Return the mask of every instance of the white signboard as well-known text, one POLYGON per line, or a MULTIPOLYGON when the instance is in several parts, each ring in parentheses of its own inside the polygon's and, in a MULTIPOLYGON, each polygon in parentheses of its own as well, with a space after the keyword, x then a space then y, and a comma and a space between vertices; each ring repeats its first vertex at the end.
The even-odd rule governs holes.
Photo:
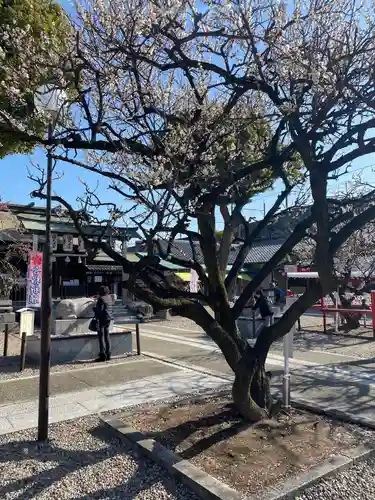
POLYGON ((26 308, 24 308, 19 310, 16 312, 20 312, 20 335, 22 338, 22 333, 26 333, 27 337, 33 335, 34 331, 34 326, 35 312, 26 308))
POLYGON ((58 239, 57 234, 53 233, 51 235, 51 239, 50 246, 52 250, 52 251, 56 251, 58 247, 58 239))
POLYGON ((284 265, 284 269, 285 273, 298 272, 298 267, 295 265, 284 265))
POLYGON ((190 275, 190 292, 193 293, 197 293, 198 291, 198 275, 196 271, 192 269, 191 268, 190 275))
POLYGON ((83 238, 80 235, 78 238, 78 251, 81 252, 85 251, 85 247, 83 238))
POLYGON ((63 281, 63 286, 79 286, 79 280, 77 279, 73 279, 68 281, 63 281))
POLYGON ((74 240, 73 236, 69 234, 65 234, 63 237, 63 250, 66 252, 72 252, 73 250, 73 240, 74 240))

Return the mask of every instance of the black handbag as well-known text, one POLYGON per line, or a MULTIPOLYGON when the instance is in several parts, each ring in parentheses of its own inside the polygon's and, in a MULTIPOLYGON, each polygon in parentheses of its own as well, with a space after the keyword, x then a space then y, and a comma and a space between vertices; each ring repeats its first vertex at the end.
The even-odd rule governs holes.
POLYGON ((96 318, 92 318, 90 322, 88 327, 90 331, 97 332, 99 328, 99 324, 97 319, 96 318))

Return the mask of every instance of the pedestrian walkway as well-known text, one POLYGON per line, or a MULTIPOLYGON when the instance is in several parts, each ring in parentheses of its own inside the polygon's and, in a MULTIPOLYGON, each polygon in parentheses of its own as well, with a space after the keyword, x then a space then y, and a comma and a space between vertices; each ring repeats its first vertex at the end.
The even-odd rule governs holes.
MULTIPOLYGON (((87 368, 51 373, 50 422, 56 422, 151 401, 229 387, 233 380, 233 374, 220 351, 213 342, 199 332, 183 338, 171 327, 164 333, 153 330, 147 325, 141 333, 141 347, 145 357, 136 357, 114 363, 96 364, 87 368)), ((348 360, 343 356, 343 363, 322 364, 304 359, 292 359, 291 364, 291 379, 292 399, 301 399, 327 408, 350 412, 353 416, 370 419, 375 422, 375 387, 371 373, 375 373, 375 363, 370 360, 348 360)), ((37 426, 38 375, 0 381, 0 434, 37 426)), ((267 362, 267 368, 273 371, 272 390, 281 393, 283 377, 283 356, 272 351, 267 362)))
MULTIPOLYGON (((171 365, 168 373, 140 378, 136 380, 111 385, 107 387, 103 385, 74 392, 67 392, 50 397, 50 409, 49 422, 53 423, 126 407, 147 402, 179 396, 189 395, 208 390, 214 390, 226 387, 229 382, 220 378, 184 369, 171 365)), ((0 406, 0 434, 3 434, 37 426, 37 413, 38 404, 37 400, 33 400, 4 405, 0 406)), ((167 366, 160 362, 160 366, 167 366)))
MULTIPOLYGON (((192 364, 230 374, 231 370, 224 360, 221 352, 214 342, 205 335, 198 335, 195 331, 192 336, 188 334, 184 336, 178 333, 178 329, 174 327, 174 333, 157 331, 160 327, 148 325, 142 329, 142 351, 163 356, 191 365, 192 364)), ((349 376, 367 383, 375 381, 375 361, 362 359, 347 355, 339 355, 329 352, 305 351, 295 350, 289 364, 291 370, 305 369, 321 372, 331 373, 338 377, 346 378, 349 376)), ((275 350, 270 352, 267 358, 267 369, 278 372, 284 367, 284 356, 280 350, 275 350)))
MULTIPOLYGON (((159 375, 175 370, 175 368, 150 359, 135 357, 120 362, 106 363, 101 364, 95 363, 91 366, 86 368, 80 369, 75 368, 68 371, 68 364, 65 371, 56 372, 50 373, 50 395, 54 396, 64 393, 109 386, 155 375, 159 375)), ((38 398, 39 374, 34 376, 15 378, 17 379, 8 379, 0 381, 0 405, 23 401, 32 400, 38 398)))

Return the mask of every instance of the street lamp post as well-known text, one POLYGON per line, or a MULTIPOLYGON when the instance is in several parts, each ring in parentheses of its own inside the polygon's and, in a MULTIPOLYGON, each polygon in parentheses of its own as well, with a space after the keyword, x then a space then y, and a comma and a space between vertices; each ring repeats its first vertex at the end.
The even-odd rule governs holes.
MULTIPOLYGON (((52 270, 51 247, 50 243, 51 239, 51 205, 52 183, 52 157, 49 149, 47 153, 46 196, 46 217, 45 240, 43 256, 42 290, 41 311, 41 330, 39 392, 38 427, 38 441, 46 441, 48 437, 49 392, 50 366, 51 321, 52 311, 52 270)), ((48 123, 48 139, 52 138, 53 128, 52 122, 48 123)))
MULTIPOLYGON (((50 367, 51 320, 52 318, 52 266, 51 243, 51 209, 52 181, 53 161, 50 149, 47 150, 46 198, 46 217, 45 240, 43 255, 42 291, 41 310, 41 336, 40 359, 39 392, 38 425, 38 441, 46 441, 48 437, 49 393, 50 367)), ((54 123, 60 109, 63 94, 55 90, 50 90, 46 87, 42 87, 37 95, 36 107, 43 110, 49 114, 48 133, 48 140, 52 140, 54 123)))

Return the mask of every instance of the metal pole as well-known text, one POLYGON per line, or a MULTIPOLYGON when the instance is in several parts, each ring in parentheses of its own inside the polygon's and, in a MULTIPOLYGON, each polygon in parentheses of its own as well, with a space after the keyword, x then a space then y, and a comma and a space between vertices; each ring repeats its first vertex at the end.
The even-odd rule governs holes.
POLYGON ((25 367, 26 351, 26 341, 27 337, 26 336, 26 332, 22 332, 21 344, 20 359, 20 371, 23 371, 25 367))
POLYGON ((6 357, 8 352, 8 346, 9 332, 9 328, 8 324, 5 324, 4 335, 4 341, 3 352, 3 356, 6 357))
POLYGON ((139 355, 141 354, 140 337, 139 325, 140 324, 136 323, 136 339, 137 351, 137 355, 139 355))
POLYGON ((373 290, 371 290, 371 307, 372 323, 373 333, 373 337, 375 337, 375 291, 373 290))
POLYGON ((289 362, 289 358, 291 354, 292 345, 293 339, 293 330, 287 333, 284 337, 284 363, 283 386, 283 406, 286 410, 290 409, 290 379, 289 362))
MULTIPOLYGON (((45 239, 43 261, 42 293, 41 310, 41 344, 40 367, 39 390, 38 434, 38 441, 46 441, 48 437, 49 388, 50 362, 51 323, 52 307, 52 264, 50 243, 51 235, 51 200, 52 178, 52 157, 49 150, 47 153, 47 167, 46 220, 45 239)), ((52 123, 48 124, 48 139, 51 139, 53 131, 52 123)))
POLYGON ((324 310, 323 310, 325 306, 324 301, 324 297, 321 297, 320 301, 321 305, 321 310, 323 321, 323 327, 324 333, 327 333, 327 327, 326 314, 324 310))
MULTIPOLYGON (((339 331, 339 314, 337 311, 335 314, 335 333, 338 333, 339 331)), ((337 309, 339 308, 339 304, 338 300, 339 296, 339 288, 337 288, 337 290, 335 298, 335 309, 337 309)))

